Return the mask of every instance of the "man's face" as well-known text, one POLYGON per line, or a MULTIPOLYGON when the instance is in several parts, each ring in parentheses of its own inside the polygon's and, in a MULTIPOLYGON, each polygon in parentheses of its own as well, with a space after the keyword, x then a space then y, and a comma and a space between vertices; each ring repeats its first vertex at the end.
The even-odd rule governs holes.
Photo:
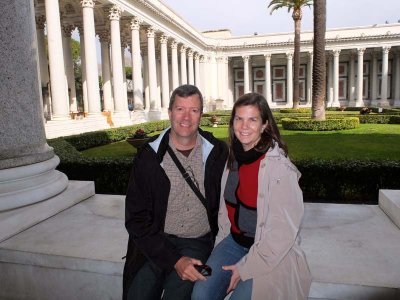
POLYGON ((187 142, 196 140, 198 128, 200 123, 200 119, 202 114, 201 107, 201 101, 199 95, 195 94, 187 97, 176 96, 172 108, 168 111, 171 124, 171 134, 174 139, 178 141, 183 141, 187 142))

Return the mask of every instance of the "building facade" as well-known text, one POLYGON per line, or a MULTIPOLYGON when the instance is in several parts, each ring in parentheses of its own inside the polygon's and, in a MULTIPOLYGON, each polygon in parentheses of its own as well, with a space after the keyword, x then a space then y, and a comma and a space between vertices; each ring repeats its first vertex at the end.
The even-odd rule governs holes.
MULTIPOLYGON (((200 33, 159 0, 35 0, 35 8, 41 79, 45 115, 48 121, 46 125, 47 132, 68 121, 71 128, 80 126, 73 124, 82 121, 70 119, 83 114, 86 123, 96 124, 97 128, 111 126, 103 121, 102 111, 112 112, 113 126, 119 126, 167 117, 169 97, 173 89, 182 84, 189 83, 198 86, 203 93, 207 110, 220 109, 230 109, 236 98, 249 91, 263 93, 272 108, 292 107, 294 33, 281 33, 233 37, 228 29, 200 33), (71 34, 76 28, 79 32, 81 49, 82 85, 80 93, 76 91, 71 51, 71 34), (132 81, 128 83, 125 74, 125 48, 131 53, 132 81), (134 106, 134 112, 128 112, 127 86, 130 86, 130 101, 134 106), (47 34, 48 56, 45 50, 45 34, 47 34), (98 77, 101 72, 103 85, 100 87, 98 77), (98 69, 98 56, 102 60, 98 69)), ((385 24, 352 28, 328 29, 326 33, 327 79, 327 107, 351 106, 360 107, 365 106, 400 107, 400 24, 385 24)), ((313 48, 313 33, 308 31, 301 34, 300 106, 311 107, 313 48)))

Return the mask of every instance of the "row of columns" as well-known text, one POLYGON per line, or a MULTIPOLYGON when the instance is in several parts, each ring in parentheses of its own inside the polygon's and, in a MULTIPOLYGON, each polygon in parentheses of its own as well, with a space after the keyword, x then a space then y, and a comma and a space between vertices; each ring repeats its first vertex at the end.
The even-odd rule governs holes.
MULTIPOLYGON (((355 72, 355 56, 351 53, 349 67, 349 106, 363 106, 363 65, 365 48, 361 48, 356 50, 358 55, 357 62, 357 72, 355 72)), ((328 106, 340 107, 339 96, 339 61, 341 49, 334 49, 329 56, 328 71, 328 106)), ((388 98, 387 89, 388 91, 388 69, 389 53, 390 47, 385 46, 382 50, 382 78, 380 103, 387 104, 388 98)), ((286 87, 287 99, 286 106, 292 106, 293 102, 292 92, 293 90, 293 77, 292 73, 293 57, 293 52, 286 53, 287 69, 286 77, 287 81, 286 87)), ((372 105, 378 105, 378 66, 377 61, 378 57, 377 53, 373 53, 372 68, 372 82, 371 93, 372 105)), ((264 95, 270 105, 272 104, 271 83, 271 53, 264 54, 265 62, 265 86, 264 95)), ((311 104, 312 84, 313 53, 309 51, 308 56, 306 105, 311 104)), ((242 55, 244 74, 244 92, 247 93, 253 90, 250 84, 250 56, 242 55)), ((396 55, 395 68, 395 90, 394 99, 399 102, 400 100, 400 53, 396 55)))
MULTIPOLYGON (((159 34, 160 53, 159 60, 156 59, 156 45, 155 41, 157 30, 152 26, 146 26, 147 42, 147 52, 140 48, 140 27, 143 22, 138 17, 133 17, 130 26, 134 97, 135 109, 158 110, 165 110, 168 104, 170 91, 182 84, 195 84, 201 88, 207 99, 226 98, 226 87, 229 75, 228 61, 226 57, 218 57, 218 62, 215 56, 202 55, 182 44, 179 48, 180 60, 178 64, 178 42, 163 33, 159 34), (207 87, 207 73, 215 70, 218 74, 213 82, 207 87), (168 60, 168 43, 171 51, 171 64, 168 60), (146 95, 143 100, 144 90, 146 95), (223 86, 217 83, 217 79, 223 86)), ((51 97, 52 119, 64 119, 69 118, 69 112, 77 112, 77 104, 71 50, 71 32, 75 27, 71 25, 64 25, 62 32, 61 27, 58 1, 45 0, 49 54, 50 78, 42 78, 42 85, 51 82, 51 97)), ((122 11, 118 5, 113 5, 109 12, 110 30, 99 33, 101 48, 104 108, 117 114, 127 112, 127 93, 123 59, 125 46, 121 48, 120 18, 122 11)), ((95 2, 91 0, 83 0, 82 5, 83 25, 78 27, 80 36, 82 71, 82 82, 84 109, 89 115, 95 115, 100 113, 100 98, 98 78, 94 16, 94 8, 95 2)), ((44 25, 38 26, 40 36, 39 45, 44 45, 44 25)), ((46 73, 44 49, 40 58, 42 75, 46 73)))

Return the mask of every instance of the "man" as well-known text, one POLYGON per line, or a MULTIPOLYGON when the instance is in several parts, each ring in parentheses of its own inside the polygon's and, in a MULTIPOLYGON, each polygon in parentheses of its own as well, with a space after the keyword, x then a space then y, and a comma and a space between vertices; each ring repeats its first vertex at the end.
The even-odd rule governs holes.
POLYGON ((190 85, 184 85, 174 90, 171 96, 168 110, 171 127, 149 141, 138 154, 135 160, 130 179, 126 200, 126 220, 125 225, 129 234, 128 248, 124 272, 124 299, 160 299, 162 294, 165 300, 190 299, 194 281, 206 279, 193 266, 205 263, 213 247, 215 236, 218 230, 217 220, 220 191, 220 182, 228 152, 225 143, 213 137, 210 133, 202 131, 199 126, 203 108, 203 98, 197 87, 190 85), (185 176, 189 176, 206 200, 204 204, 185 180, 168 151, 169 146, 185 169, 185 176))

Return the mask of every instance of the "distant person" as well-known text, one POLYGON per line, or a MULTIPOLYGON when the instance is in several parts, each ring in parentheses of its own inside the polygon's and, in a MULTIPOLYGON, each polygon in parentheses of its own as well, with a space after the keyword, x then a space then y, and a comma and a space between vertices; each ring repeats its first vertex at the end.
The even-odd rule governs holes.
POLYGON ((134 160, 126 198, 126 216, 125 225, 129 235, 128 249, 124 271, 123 287, 124 289, 123 298, 140 300, 159 299, 172 300, 189 300, 195 281, 206 279, 195 267, 203 264, 211 253, 218 228, 217 222, 221 179, 228 153, 228 149, 225 143, 213 137, 211 133, 203 131, 199 128, 203 107, 203 98, 198 88, 192 85, 183 85, 174 90, 171 96, 168 110, 171 126, 145 144, 134 160), (179 163, 182 171, 178 168, 179 163))
POLYGON ((299 231, 304 211, 302 192, 298 184, 300 173, 287 156, 287 148, 282 139, 267 102, 263 96, 255 93, 242 95, 234 104, 229 124, 229 141, 230 153, 221 184, 222 191, 218 221, 219 230, 215 247, 206 264, 212 269, 212 275, 205 281, 197 281, 192 295, 192 300, 213 300, 222 299, 233 290, 230 300, 244 300, 248 299, 265 300, 308 300, 311 278, 305 255, 299 245, 299 231))

